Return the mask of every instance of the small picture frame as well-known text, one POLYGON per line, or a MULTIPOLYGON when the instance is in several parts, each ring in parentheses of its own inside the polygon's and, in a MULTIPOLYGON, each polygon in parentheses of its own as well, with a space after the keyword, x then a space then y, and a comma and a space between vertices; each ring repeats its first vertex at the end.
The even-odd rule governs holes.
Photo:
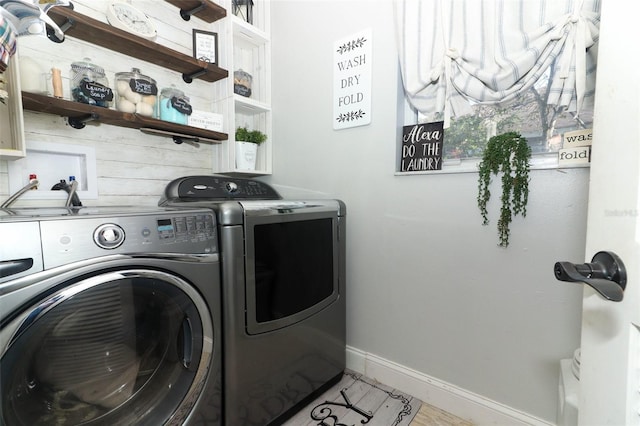
POLYGON ((213 64, 218 64, 218 35, 217 33, 193 29, 193 55, 196 59, 213 64))

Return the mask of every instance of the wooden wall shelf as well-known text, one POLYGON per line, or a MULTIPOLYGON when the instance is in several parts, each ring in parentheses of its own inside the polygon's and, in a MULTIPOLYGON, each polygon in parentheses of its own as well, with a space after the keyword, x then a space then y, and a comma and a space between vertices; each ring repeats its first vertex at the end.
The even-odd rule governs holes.
POLYGON ((131 113, 127 113, 105 108, 28 92, 22 92, 22 100, 24 109, 37 112, 42 112, 67 117, 74 123, 81 123, 85 121, 92 121, 122 127, 138 129, 152 129, 160 131, 155 133, 182 139, 190 137, 201 142, 218 143, 229 138, 227 134, 150 118, 131 113))
POLYGON ((54 7, 49 10, 48 14, 68 36, 84 40, 99 46, 182 73, 185 81, 190 82, 184 77, 198 78, 208 82, 214 82, 228 77, 228 71, 213 64, 198 60, 190 56, 168 48, 149 40, 134 35, 74 11, 66 7, 54 7))
POLYGON ((209 23, 211 23, 223 18, 226 16, 226 9, 209 0, 166 0, 166 1, 179 8, 181 17, 188 22, 190 16, 195 16, 209 23))

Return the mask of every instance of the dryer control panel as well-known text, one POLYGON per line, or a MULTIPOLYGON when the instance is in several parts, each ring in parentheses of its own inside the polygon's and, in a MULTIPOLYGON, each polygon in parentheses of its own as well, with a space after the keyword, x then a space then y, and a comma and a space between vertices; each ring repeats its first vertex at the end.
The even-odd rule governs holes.
POLYGON ((240 200, 276 200, 281 198, 274 188, 267 184, 255 179, 217 175, 205 175, 201 176, 191 176, 179 178, 169 183, 165 189, 164 195, 158 205, 165 205, 173 201, 189 202, 192 201, 217 201, 240 200))

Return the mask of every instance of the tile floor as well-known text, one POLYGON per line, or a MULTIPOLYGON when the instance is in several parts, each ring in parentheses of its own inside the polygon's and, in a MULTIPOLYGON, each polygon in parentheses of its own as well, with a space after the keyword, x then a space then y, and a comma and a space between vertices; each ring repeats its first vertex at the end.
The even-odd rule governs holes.
POLYGON ((462 419, 436 407, 423 403, 419 411, 412 421, 410 426, 472 426, 473 424, 466 420, 462 419))

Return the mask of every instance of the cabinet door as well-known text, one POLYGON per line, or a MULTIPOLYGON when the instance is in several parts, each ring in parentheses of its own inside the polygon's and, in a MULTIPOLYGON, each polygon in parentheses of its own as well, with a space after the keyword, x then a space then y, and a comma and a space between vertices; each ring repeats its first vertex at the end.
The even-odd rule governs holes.
POLYGON ((8 69, 1 76, 3 82, 0 88, 6 91, 8 97, 2 102, 0 102, 0 158, 3 160, 15 160, 26 156, 24 137, 24 131, 22 105, 19 72, 19 64, 18 55, 15 55, 10 62, 8 69))

